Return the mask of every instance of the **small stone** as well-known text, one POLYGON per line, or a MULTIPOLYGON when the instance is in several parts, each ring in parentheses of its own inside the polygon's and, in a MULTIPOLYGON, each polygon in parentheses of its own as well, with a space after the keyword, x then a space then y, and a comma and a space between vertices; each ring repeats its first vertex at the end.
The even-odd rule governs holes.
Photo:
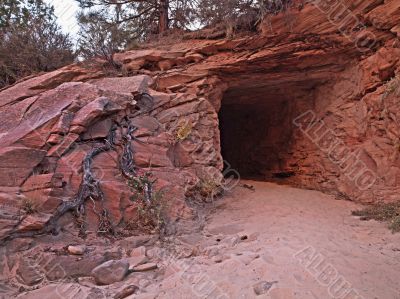
POLYGON ((146 255, 146 248, 145 246, 141 246, 137 248, 136 248, 131 251, 129 255, 132 257, 135 256, 141 256, 146 255))
POLYGON ((124 260, 112 260, 104 263, 98 266, 92 270, 92 274, 97 284, 103 285, 107 285, 112 284, 116 282, 122 281, 128 273, 129 269, 129 263, 124 260))
POLYGON ((86 250, 86 246, 84 245, 69 245, 67 249, 70 254, 77 255, 82 255, 84 254, 86 250))
POLYGON ((221 263, 223 260, 222 256, 218 255, 216 256, 215 256, 212 258, 213 262, 217 263, 221 263))
POLYGON ((141 265, 148 262, 150 260, 144 255, 140 255, 142 256, 134 256, 124 259, 129 263, 130 267, 130 270, 133 270, 136 266, 141 265))
POLYGON ((116 294, 115 294, 113 298, 116 299, 122 299, 127 297, 135 293, 139 288, 138 286, 134 285, 129 285, 122 290, 116 294))
POLYGON ((86 277, 78 277, 77 280, 78 283, 83 286, 89 287, 93 287, 95 283, 94 278, 92 277, 88 277, 84 276, 86 277))
POLYGON ((254 291, 257 296, 259 295, 266 294, 277 281, 270 282, 264 281, 260 281, 262 282, 259 282, 253 286, 254 291))
POLYGON ((183 258, 188 258, 196 255, 195 248, 191 247, 192 248, 182 248, 180 255, 183 258))
POLYGON ((139 265, 135 267, 134 267, 133 271, 138 272, 148 271, 153 270, 158 268, 157 264, 153 263, 147 263, 145 264, 139 265))

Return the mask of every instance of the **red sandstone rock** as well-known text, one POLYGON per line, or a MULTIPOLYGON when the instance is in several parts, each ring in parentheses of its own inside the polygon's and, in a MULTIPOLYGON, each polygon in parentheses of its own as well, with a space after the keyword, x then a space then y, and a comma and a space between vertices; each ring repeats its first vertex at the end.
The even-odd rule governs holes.
POLYGON ((59 157, 63 156, 64 153, 70 149, 70 148, 79 137, 79 134, 73 133, 69 133, 68 135, 64 136, 60 142, 59 141, 57 145, 55 145, 47 152, 47 156, 52 157, 59 157))
POLYGON ((20 221, 20 210, 18 206, 16 206, 12 205, 12 202, 6 203, 4 200, 0 199, 1 208, 0 211, 0 240, 1 240, 9 235, 9 233, 13 231, 15 227, 20 221))
MULTIPOLYGON (((260 23, 260 34, 231 39, 187 41, 165 46, 161 49, 145 49, 116 54, 114 59, 122 64, 123 70, 150 74, 130 77, 107 78, 97 69, 88 70, 76 65, 26 80, 0 92, 0 184, 11 194, 21 190, 40 207, 40 212, 51 213, 61 201, 76 198, 82 179, 82 162, 86 154, 103 141, 112 125, 116 124, 115 148, 94 158, 93 171, 104 193, 104 203, 114 224, 123 224, 133 217, 138 208, 129 201, 129 188, 121 174, 119 163, 126 130, 125 121, 129 118, 137 128, 132 146, 136 166, 151 171, 158 180, 156 187, 165 190, 171 219, 190 218, 194 214, 185 201, 188 191, 200 181, 212 178, 219 182, 224 165, 221 150, 225 160, 226 174, 254 175, 264 179, 283 179, 287 182, 306 187, 321 189, 358 201, 392 200, 399 191, 400 156, 397 150, 400 131, 396 118, 400 108, 396 89, 390 84, 400 72, 398 30, 400 15, 397 2, 366 0, 349 5, 353 13, 370 24, 367 29, 353 30, 347 24, 340 33, 337 26, 320 9, 309 3, 302 9, 290 9, 285 16, 279 14, 260 23), (293 124, 293 119, 310 109, 332 131, 330 135, 319 136, 316 127, 306 132, 293 124), (357 161, 377 175, 372 189, 360 190, 356 177, 351 178, 347 165, 354 166, 357 161), (332 139, 345 146, 344 152, 358 154, 359 159, 353 157, 340 165, 329 154, 329 145, 332 139), (137 117, 138 106, 133 96, 143 92, 152 94, 154 102, 148 112, 137 117), (372 52, 356 46, 358 34, 374 34, 377 42, 372 52), (63 180, 52 181, 55 173, 63 175, 63 180), (288 15, 294 23, 287 27, 288 15)), ((17 220, 5 217, 2 234, 9 232, 17 220)), ((88 203, 89 226, 95 229, 96 215, 91 211, 93 203, 88 203)), ((42 227, 42 222, 34 220, 31 224, 23 223, 23 230, 42 227)))
POLYGON ((51 218, 51 214, 39 213, 34 213, 36 214, 27 215, 18 226, 17 228, 17 232, 24 232, 34 230, 41 230, 50 219, 51 218))
POLYGON ((139 76, 120 78, 108 78, 96 79, 89 82, 97 86, 102 89, 115 92, 129 94, 129 95, 138 93, 147 92, 149 86, 153 84, 153 81, 151 77, 144 75, 139 76))
POLYGON ((112 125, 112 123, 111 119, 105 119, 101 121, 100 121, 89 127, 89 128, 86 132, 82 137, 83 140, 94 139, 102 138, 106 138, 108 135, 112 125))
POLYGON ((42 150, 33 149, 25 147, 2 147, 0 150, 0 185, 5 186, 20 186, 24 181, 31 173, 34 167, 38 165, 42 160, 46 154, 46 151, 42 150))

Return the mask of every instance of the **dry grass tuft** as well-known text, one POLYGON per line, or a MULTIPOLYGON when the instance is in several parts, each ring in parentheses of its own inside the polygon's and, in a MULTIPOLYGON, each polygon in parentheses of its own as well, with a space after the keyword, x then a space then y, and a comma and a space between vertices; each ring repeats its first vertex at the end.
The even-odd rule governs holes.
POLYGON ((21 203, 21 209, 24 213, 28 215, 33 214, 37 212, 37 208, 35 204, 32 200, 28 198, 24 198, 21 203))
POLYGON ((400 75, 397 75, 389 81, 386 85, 386 88, 384 93, 383 96, 384 99, 393 94, 398 95, 400 94, 400 75))
POLYGON ((383 222, 388 222, 389 228, 394 232, 400 232, 400 201, 392 203, 379 203, 361 210, 355 211, 352 212, 352 215, 361 217, 361 220, 375 220, 383 222))

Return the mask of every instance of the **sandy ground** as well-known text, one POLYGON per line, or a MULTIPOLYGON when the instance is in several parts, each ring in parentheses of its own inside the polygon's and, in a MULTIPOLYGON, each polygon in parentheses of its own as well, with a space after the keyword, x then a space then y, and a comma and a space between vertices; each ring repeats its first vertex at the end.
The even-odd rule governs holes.
POLYGON ((200 255, 192 260, 186 271, 187 275, 181 273, 184 266, 158 286, 165 291, 159 293, 159 298, 308 298, 324 299, 330 298, 400 299, 400 234, 392 234, 384 224, 373 221, 361 221, 351 215, 351 211, 360 207, 352 203, 334 198, 316 191, 302 190, 270 183, 258 182, 245 182, 254 185, 255 191, 239 187, 222 201, 208 220, 201 238, 195 235, 187 236, 183 239, 202 248, 204 255, 200 255), (255 295, 254 286, 264 280, 264 294, 255 295))
POLYGON ((20 296, 25 299, 66 298, 76 299, 99 298, 113 298, 118 291, 132 284, 139 286, 139 292, 126 298, 135 299, 151 299, 155 298, 178 299, 204 298, 215 299, 240 298, 303 299, 357 299, 400 299, 400 234, 392 234, 383 223, 372 221, 364 222, 351 215, 351 211, 360 207, 351 202, 340 200, 316 191, 302 190, 270 183, 245 181, 255 187, 255 191, 240 187, 216 202, 211 214, 207 213, 200 223, 204 225, 203 230, 194 229, 192 233, 170 238, 163 245, 147 248, 147 256, 159 265, 157 270, 131 274, 122 281, 109 286, 96 286, 89 278, 60 285, 56 283, 20 296), (57 293, 61 285, 65 293, 57 293))

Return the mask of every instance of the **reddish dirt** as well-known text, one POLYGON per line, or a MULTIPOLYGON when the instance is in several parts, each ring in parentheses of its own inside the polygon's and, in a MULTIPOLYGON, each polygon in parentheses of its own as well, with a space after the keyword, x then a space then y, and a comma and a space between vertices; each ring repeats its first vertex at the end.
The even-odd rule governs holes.
POLYGON ((373 221, 364 222, 350 215, 353 210, 361 207, 348 201, 339 200, 316 191, 303 190, 264 182, 245 182, 255 186, 255 191, 239 188, 226 198, 208 222, 205 230, 226 239, 230 234, 247 235, 248 239, 225 251, 222 255, 227 256, 245 252, 253 252, 261 256, 247 265, 240 261, 241 257, 232 258, 203 269, 227 293, 229 298, 254 298, 252 286, 259 281, 278 281, 271 289, 268 295, 263 295, 258 298, 331 298, 336 294, 330 287, 339 276, 347 281, 351 287, 346 289, 356 291, 361 297, 339 296, 334 298, 400 298, 400 287, 397 279, 400 268, 400 234, 392 234, 384 224, 373 221))
MULTIPOLYGON (((265 182, 244 181, 226 196, 212 204, 212 211, 198 221, 203 229, 195 230, 196 224, 192 223, 192 232, 167 238, 162 243, 158 242, 146 245, 146 261, 157 264, 159 268, 129 274, 124 280, 107 286, 98 286, 91 277, 82 277, 77 280, 52 281, 38 289, 22 294, 18 298, 45 298, 51 294, 58 298, 110 298, 130 285, 138 286, 139 290, 128 298, 134 299, 167 298, 217 298, 326 299, 330 298, 351 299, 359 298, 399 299, 400 289, 397 278, 400 268, 400 234, 392 234, 383 223, 372 221, 364 222, 350 215, 352 210, 360 208, 357 204, 315 191, 304 190, 265 182), (243 187, 244 183, 256 187, 253 191, 243 187)), ((138 243, 132 239, 103 245, 99 242, 86 242, 88 250, 82 261, 88 261, 105 252, 125 255, 124 251, 138 243)), ((61 264, 64 268, 68 270, 67 264, 61 264)))

